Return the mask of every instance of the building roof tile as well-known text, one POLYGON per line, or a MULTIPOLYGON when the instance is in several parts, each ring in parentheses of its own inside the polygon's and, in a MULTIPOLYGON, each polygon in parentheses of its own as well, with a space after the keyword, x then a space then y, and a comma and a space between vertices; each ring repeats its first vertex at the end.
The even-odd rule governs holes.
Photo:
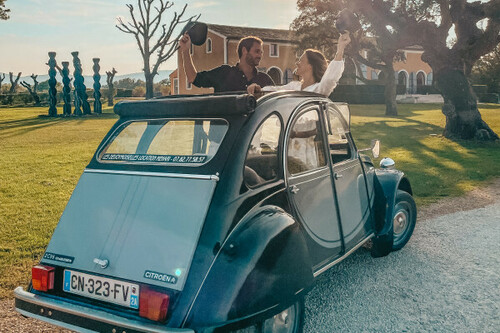
POLYGON ((253 27, 249 27, 229 26, 213 24, 207 24, 209 29, 214 31, 225 36, 229 39, 240 39, 247 36, 256 36, 260 38, 266 42, 277 42, 298 43, 296 38, 294 32, 290 30, 280 29, 257 28, 253 27))

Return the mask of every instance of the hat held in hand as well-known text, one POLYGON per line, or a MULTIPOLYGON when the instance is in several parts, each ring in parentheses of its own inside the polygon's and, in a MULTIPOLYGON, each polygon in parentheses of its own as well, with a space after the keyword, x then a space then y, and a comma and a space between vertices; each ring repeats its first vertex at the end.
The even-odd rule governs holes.
POLYGON ((340 33, 344 33, 348 31, 351 33, 353 33, 360 29, 361 27, 359 20, 355 14, 351 11, 347 9, 344 9, 338 14, 337 19, 335 25, 337 29, 340 33))
POLYGON ((182 35, 187 32, 190 37, 192 45, 193 44, 199 46, 204 44, 207 38, 207 35, 208 27, 205 23, 193 21, 186 23, 186 25, 181 32, 181 36, 182 35))

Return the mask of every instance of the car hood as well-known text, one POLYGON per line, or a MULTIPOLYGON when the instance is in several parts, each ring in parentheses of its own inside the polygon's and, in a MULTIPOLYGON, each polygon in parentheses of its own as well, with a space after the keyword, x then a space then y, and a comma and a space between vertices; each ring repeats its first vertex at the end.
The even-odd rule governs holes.
POLYGON ((86 170, 81 177, 57 226, 41 263, 56 265, 77 270, 181 290, 184 286, 198 240, 216 184, 215 177, 144 173, 117 173, 110 171, 86 170))

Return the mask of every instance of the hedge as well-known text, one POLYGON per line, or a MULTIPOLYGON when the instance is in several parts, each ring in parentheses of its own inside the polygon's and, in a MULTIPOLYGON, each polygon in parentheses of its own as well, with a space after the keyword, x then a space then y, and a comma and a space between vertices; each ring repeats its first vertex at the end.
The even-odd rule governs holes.
POLYGON ((479 102, 484 103, 500 103, 500 99, 499 94, 495 93, 481 93, 483 94, 478 94, 477 93, 479 102))

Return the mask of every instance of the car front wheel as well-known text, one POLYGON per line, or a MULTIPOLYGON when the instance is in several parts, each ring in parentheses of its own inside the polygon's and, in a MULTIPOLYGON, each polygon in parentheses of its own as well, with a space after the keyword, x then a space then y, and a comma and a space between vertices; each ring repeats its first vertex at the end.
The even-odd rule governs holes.
POLYGON ((302 297, 301 299, 291 306, 283 311, 255 325, 245 328, 230 332, 233 333, 299 333, 303 332, 304 312, 304 301, 302 297))
POLYGON ((415 201, 411 195, 404 191, 398 190, 395 202, 393 219, 394 237, 392 250, 394 251, 399 250, 404 247, 412 235, 416 224, 417 212, 415 201))

